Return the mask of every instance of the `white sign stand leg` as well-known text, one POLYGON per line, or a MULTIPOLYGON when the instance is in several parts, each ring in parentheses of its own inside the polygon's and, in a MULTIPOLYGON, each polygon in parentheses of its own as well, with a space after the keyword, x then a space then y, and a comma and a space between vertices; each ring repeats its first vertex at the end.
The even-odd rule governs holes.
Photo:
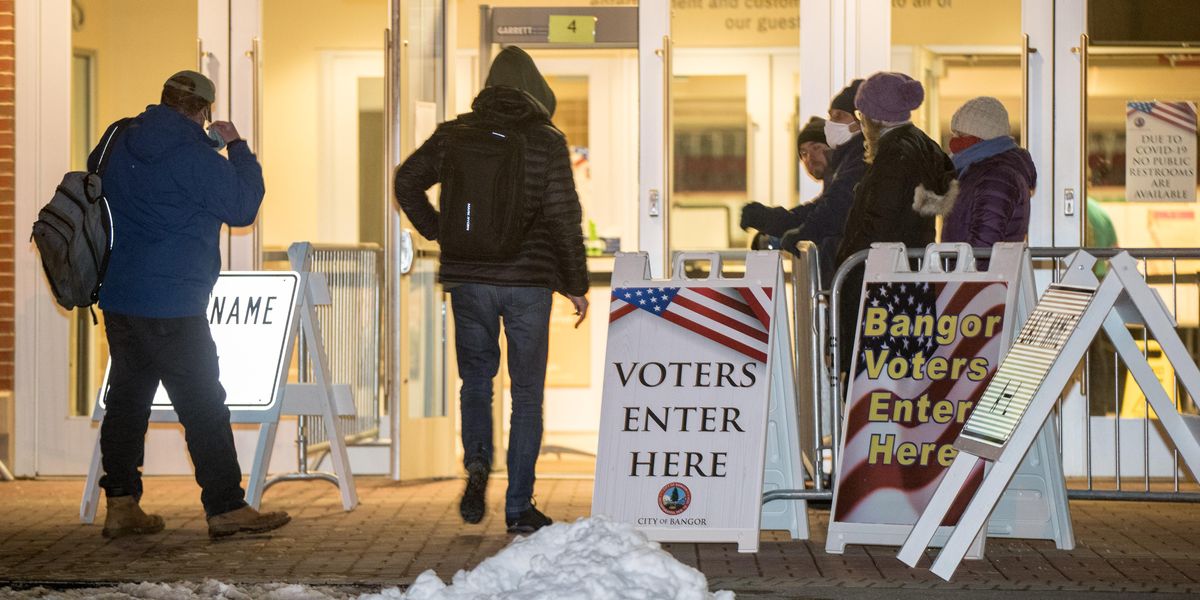
MULTIPOLYGON (((787 327, 781 327, 782 335, 776 335, 772 352, 778 361, 771 374, 764 470, 764 493, 779 489, 796 489, 804 487, 804 476, 800 462, 801 456, 795 379, 792 361, 793 354, 787 327)), ((760 526, 760 530, 788 530, 793 539, 808 539, 807 502, 803 500, 776 500, 763 505, 760 526)), ((779 286, 774 319, 786 324, 788 316, 783 288, 779 286)))
POLYGON ((80 509, 80 521, 85 524, 90 524, 94 522, 100 497, 100 489, 98 483, 101 473, 100 427, 97 427, 93 454, 90 462, 80 509))
POLYGON ((0 461, 0 481, 11 481, 15 480, 14 476, 4 463, 3 461, 0 461))
POLYGON ((283 481, 310 480, 328 481, 339 487, 344 509, 348 512, 357 506, 358 498, 344 440, 337 428, 338 416, 354 416, 354 406, 349 385, 333 385, 322 334, 315 306, 331 304, 331 299, 323 275, 311 272, 312 248, 309 243, 295 243, 288 250, 293 269, 301 273, 301 286, 297 309, 298 319, 294 320, 287 354, 290 355, 299 331, 303 330, 302 343, 311 362, 315 383, 286 384, 282 414, 298 416, 321 415, 334 467, 335 474, 306 472, 285 474, 266 481, 266 475, 278 426, 276 422, 262 425, 247 493, 247 502, 256 509, 260 506, 263 493, 270 486, 283 481))

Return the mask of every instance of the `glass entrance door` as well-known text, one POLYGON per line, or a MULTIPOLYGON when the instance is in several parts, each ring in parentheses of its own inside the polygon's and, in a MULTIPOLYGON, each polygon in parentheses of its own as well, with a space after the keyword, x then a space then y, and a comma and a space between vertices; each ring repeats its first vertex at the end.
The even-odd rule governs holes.
MULTIPOLYGON (((438 245, 421 237, 395 205, 389 185, 384 220, 387 225, 390 327, 389 336, 388 388, 392 430, 392 477, 399 480, 455 476, 462 470, 455 459, 458 443, 455 434, 457 387, 449 383, 457 381, 452 352, 452 333, 449 329, 448 298, 436 279, 439 257, 438 245)), ((392 0, 387 47, 387 155, 388 173, 431 135, 438 124, 445 118, 446 70, 444 3, 437 0, 392 0)), ((436 203, 436 190, 431 190, 430 199, 436 203)))
MULTIPOLYGON (((206 0, 176 0, 148 3, 126 0, 78 0, 64 17, 70 19, 70 36, 61 41, 70 48, 71 66, 59 89, 70 90, 69 114, 62 116, 70 124, 63 145, 69 148, 69 162, 62 166, 74 170, 85 170, 88 155, 108 126, 119 119, 140 114, 147 105, 158 103, 164 80, 181 69, 201 70, 209 74, 223 70, 228 63, 228 6, 213 9, 206 0), (139 19, 131 20, 129 14, 137 14, 139 19), (219 37, 225 44, 213 43, 219 37)), ((59 312, 68 337, 67 385, 62 394, 40 394, 37 422, 36 472, 41 475, 72 475, 86 473, 96 434, 90 417, 104 373, 108 355, 102 313, 100 325, 94 325, 88 311, 59 312)), ((228 114, 228 88, 218 82, 218 101, 214 111, 218 119, 228 114)), ((148 456, 147 470, 155 466, 155 456, 148 456)), ((42 365, 53 373, 56 365, 42 365)))

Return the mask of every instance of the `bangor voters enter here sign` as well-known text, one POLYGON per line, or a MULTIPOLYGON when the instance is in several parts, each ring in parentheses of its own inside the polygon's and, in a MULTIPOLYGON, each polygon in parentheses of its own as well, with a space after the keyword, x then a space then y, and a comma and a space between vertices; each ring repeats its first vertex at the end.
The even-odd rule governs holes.
MULTIPOLYGON (((975 402, 995 374, 1001 352, 1008 284, 1000 282, 927 281, 923 282, 867 282, 847 412, 843 459, 834 509, 838 521, 911 525, 920 515, 957 452, 953 444, 975 408, 975 402)), ((965 505, 960 501, 947 516, 946 524, 956 523, 965 505)), ((982 466, 973 473, 968 487, 973 490, 983 476, 982 466)))

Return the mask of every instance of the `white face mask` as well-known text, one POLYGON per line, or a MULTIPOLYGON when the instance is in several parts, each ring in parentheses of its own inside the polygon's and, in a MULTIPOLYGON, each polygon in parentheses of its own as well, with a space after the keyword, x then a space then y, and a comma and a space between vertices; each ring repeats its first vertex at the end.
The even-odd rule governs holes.
POLYGON ((834 149, 850 140, 855 133, 850 131, 851 124, 838 123, 827 119, 823 127, 827 145, 834 149))

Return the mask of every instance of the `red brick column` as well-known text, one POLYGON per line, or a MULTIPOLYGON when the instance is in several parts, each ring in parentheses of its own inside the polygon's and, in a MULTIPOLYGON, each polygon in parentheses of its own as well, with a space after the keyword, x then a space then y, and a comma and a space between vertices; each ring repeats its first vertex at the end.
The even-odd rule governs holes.
POLYGON ((0 0, 0 392, 13 390, 14 368, 14 237, 15 189, 14 148, 15 143, 14 112, 15 49, 14 44, 14 0, 0 0))

